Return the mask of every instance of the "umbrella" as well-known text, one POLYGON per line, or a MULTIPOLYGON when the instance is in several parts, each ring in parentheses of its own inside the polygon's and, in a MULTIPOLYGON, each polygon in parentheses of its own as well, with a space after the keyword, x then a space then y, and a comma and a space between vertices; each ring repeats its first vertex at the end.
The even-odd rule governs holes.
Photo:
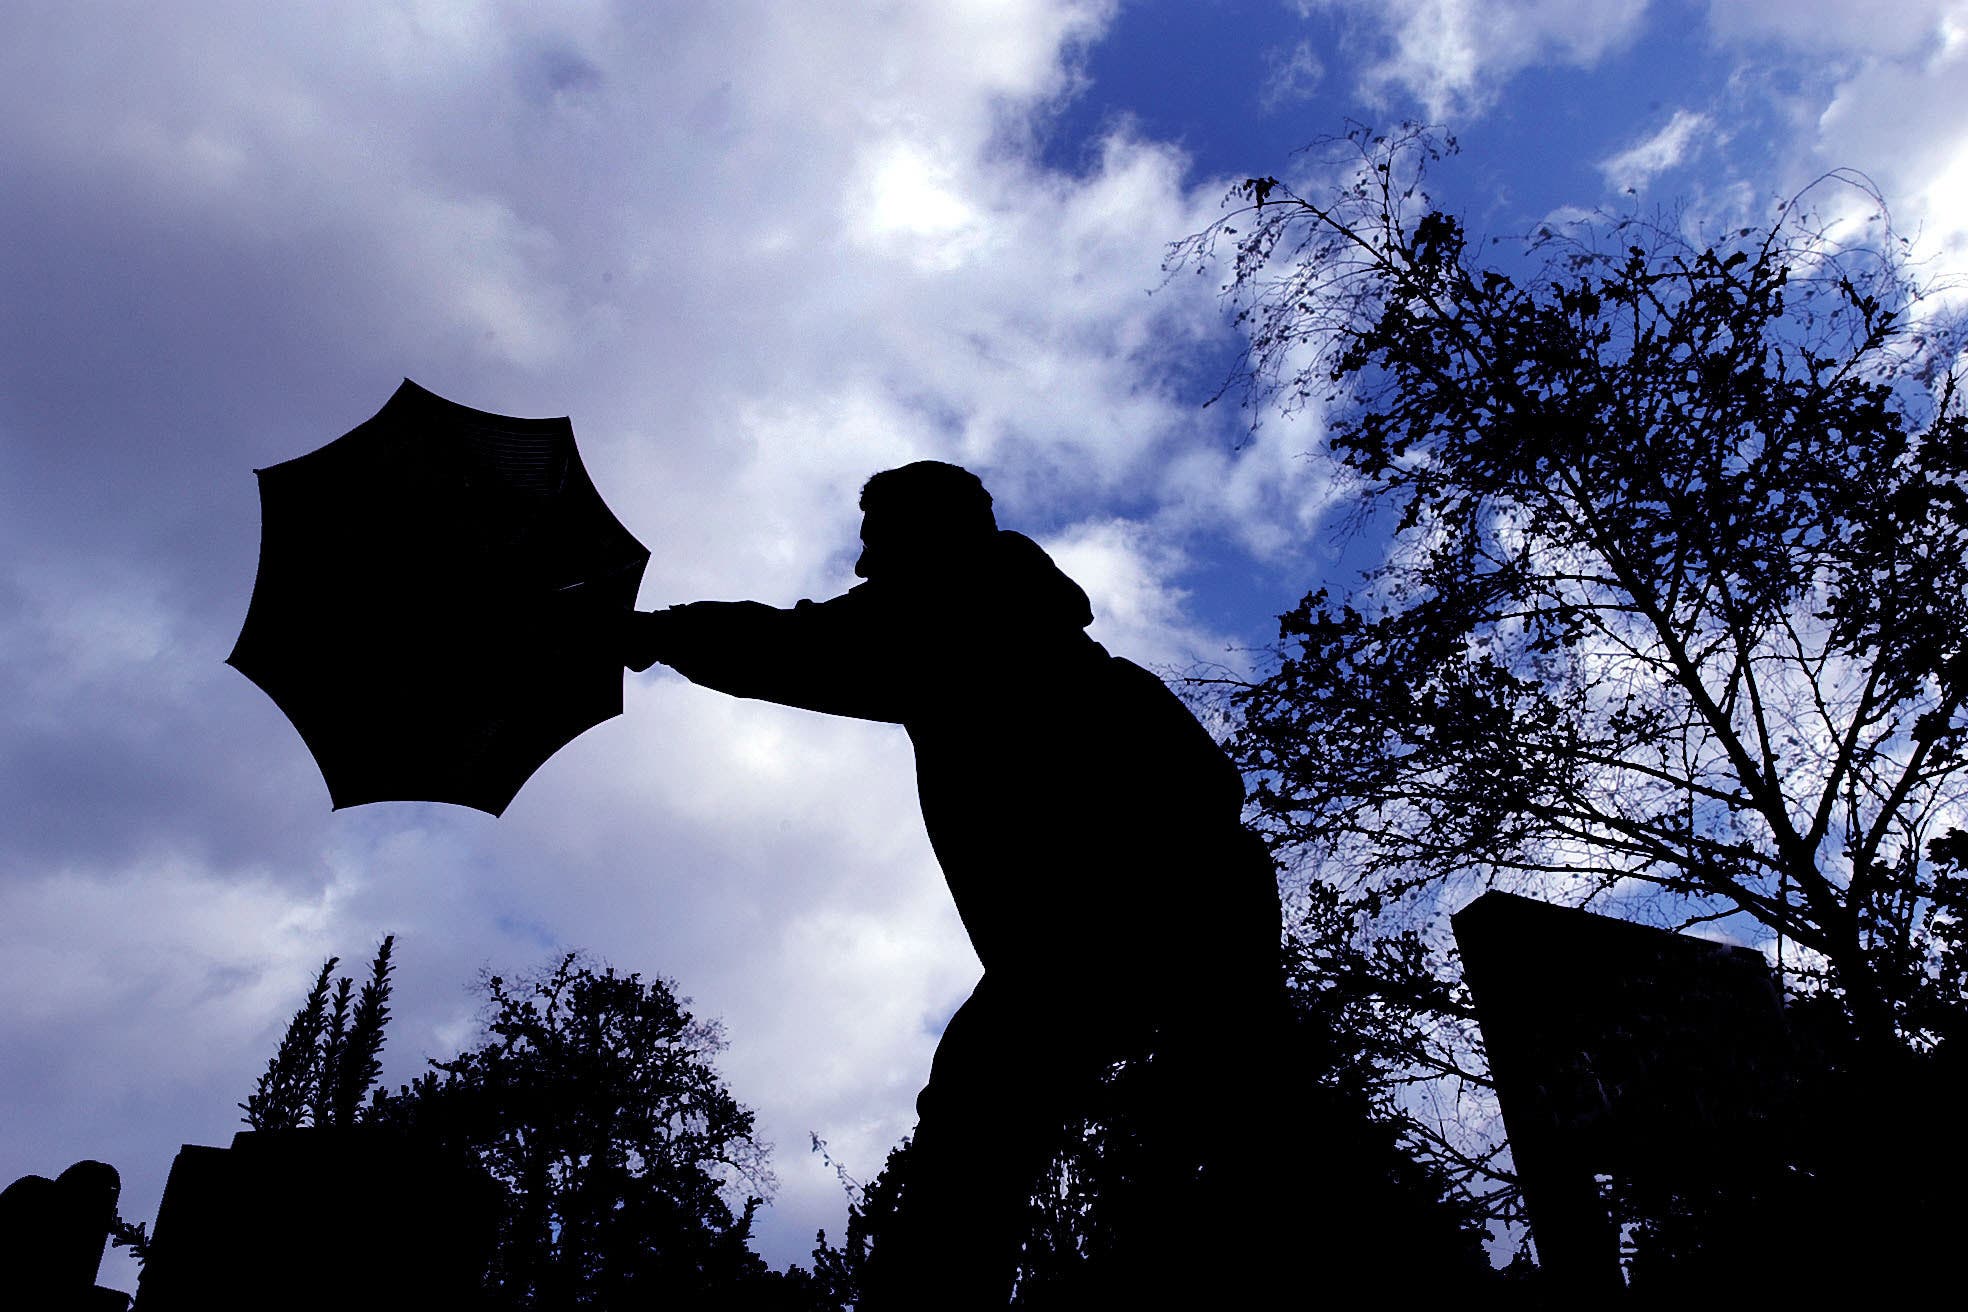
POLYGON ((406 380, 380 412, 333 443, 258 472, 263 518, 258 572, 243 629, 227 661, 266 692, 291 720, 322 770, 335 809, 382 800, 446 800, 500 815, 532 772, 580 732, 622 712, 622 664, 607 625, 634 602, 649 553, 610 512, 581 464, 569 420, 508 418, 455 404, 406 380))

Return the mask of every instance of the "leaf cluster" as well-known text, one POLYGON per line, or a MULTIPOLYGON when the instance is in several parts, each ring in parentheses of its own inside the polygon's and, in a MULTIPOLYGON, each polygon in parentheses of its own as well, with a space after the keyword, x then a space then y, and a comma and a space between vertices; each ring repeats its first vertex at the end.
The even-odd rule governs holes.
POLYGON ((355 1125, 364 1098, 381 1074, 380 1056, 388 1013, 394 935, 384 938, 371 965, 369 978, 357 993, 349 976, 330 983, 339 957, 330 957, 323 965, 306 999, 291 1019, 276 1052, 246 1101, 239 1105, 251 1130, 278 1131, 310 1126, 339 1127, 355 1125))
POLYGON ((375 1106, 372 1119, 406 1129, 476 1159, 498 1185, 503 1201, 488 1293, 497 1307, 629 1306, 637 1300, 681 1300, 680 1304, 803 1308, 818 1296, 803 1271, 772 1273, 748 1247, 753 1216, 773 1189, 764 1146, 754 1135, 754 1114, 735 1100, 713 1065, 724 1043, 716 1025, 695 1019, 669 982, 592 966, 570 953, 538 977, 521 981, 488 976, 485 1042, 430 1070, 375 1106), (730 1196, 737 1188, 746 1191, 735 1210, 730 1196))

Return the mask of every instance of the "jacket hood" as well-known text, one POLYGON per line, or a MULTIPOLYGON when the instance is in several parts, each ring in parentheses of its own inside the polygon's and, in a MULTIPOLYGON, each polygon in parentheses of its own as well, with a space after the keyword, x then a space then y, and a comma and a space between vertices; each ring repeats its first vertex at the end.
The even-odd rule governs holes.
POLYGON ((1005 621, 1038 629, 1077 631, 1091 625, 1093 615, 1087 593, 1055 564, 1044 550, 1024 534, 1000 529, 979 562, 979 601, 1005 621))

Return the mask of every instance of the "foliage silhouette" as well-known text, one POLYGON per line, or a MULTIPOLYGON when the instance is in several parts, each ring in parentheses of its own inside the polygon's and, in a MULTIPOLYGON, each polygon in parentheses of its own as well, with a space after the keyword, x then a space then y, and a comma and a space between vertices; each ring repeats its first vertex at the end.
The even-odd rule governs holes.
POLYGON ((711 1062, 724 1043, 716 1025, 695 1020, 669 983, 596 967, 569 953, 540 977, 515 983, 493 975, 484 982, 490 1009, 485 1043, 433 1068, 392 1096, 377 1096, 366 1116, 369 1122, 396 1126, 479 1160, 503 1193, 499 1234, 486 1287, 491 1306, 499 1308, 623 1307, 659 1301, 668 1306, 799 1308, 822 1306, 808 1272, 772 1272, 748 1247, 753 1216, 773 1188, 764 1146, 753 1136, 753 1113, 735 1101, 711 1062), (737 1213, 725 1199, 733 1185, 749 1191, 737 1213))
MULTIPOLYGON (((511 982, 496 974, 483 980, 488 1004, 484 1042, 391 1092, 375 1085, 388 1010, 393 938, 385 938, 359 995, 348 978, 330 985, 338 957, 326 961, 249 1100, 240 1105, 256 1131, 361 1126, 409 1135, 412 1142, 478 1163, 495 1188, 497 1233, 483 1290, 486 1309, 663 1306, 759 1309, 763 1312, 836 1312, 825 1283, 797 1266, 774 1272, 748 1248, 753 1217, 774 1188, 765 1146, 753 1135, 753 1114, 734 1099, 712 1065, 724 1042, 717 1025, 696 1020, 668 981, 621 975, 569 953, 537 977, 511 982), (727 1199, 736 1185, 748 1191, 736 1213, 727 1199)), ((114 1239, 143 1249, 145 1229, 124 1225, 114 1239)))
POLYGON ((381 1073, 380 1055, 387 1021, 394 936, 385 937, 371 965, 370 977, 357 996, 351 979, 343 976, 330 991, 330 977, 340 958, 327 959, 305 1001, 294 1015, 272 1060, 241 1108, 250 1129, 272 1131, 308 1126, 347 1126, 355 1124, 362 1100, 381 1073))
MULTIPOLYGON (((1923 288, 1865 179, 1842 171, 1821 181, 1866 213, 1840 225, 1791 200, 1769 221, 1696 237, 1666 218, 1614 217, 1538 229, 1515 257, 1432 204, 1423 180, 1454 140, 1410 127, 1387 137, 1357 129, 1335 144, 1340 184, 1318 200, 1271 176, 1243 182, 1226 217, 1171 249, 1172 269, 1230 252, 1227 292, 1250 339, 1242 367, 1225 386, 1259 412, 1315 408, 1360 508, 1352 526, 1392 529, 1386 560, 1343 596, 1318 589, 1282 618, 1273 662, 1257 679, 1217 684, 1239 720, 1234 746, 1273 846, 1304 865, 1311 899, 1300 942, 1342 1031, 1369 1036, 1390 1082, 1429 1079, 1445 1103, 1486 1086, 1479 1039, 1440 931, 1440 912, 1493 885, 1683 928, 1710 922, 1775 954, 1798 1021, 1839 1078, 1846 1126, 1816 1121, 1819 1158, 1897 1160, 1882 1119, 1905 1078, 1928 1090, 1964 1025, 1960 802, 1968 721, 1968 429, 1960 400, 1960 327, 1923 288)), ((1513 1201, 1493 1138, 1411 1113, 1408 1131, 1500 1215, 1513 1201)), ((1919 1190, 1898 1200, 1902 1217, 1934 1200, 1919 1190)))
MULTIPOLYGON (((1154 1056, 1116 1068, 1102 1084, 1098 1100, 1061 1129, 1051 1163, 1026 1202, 1014 1307, 1169 1306, 1187 1272, 1201 1276, 1198 1285, 1180 1292, 1223 1306, 1291 1271, 1292 1253, 1320 1253, 1360 1270, 1400 1270, 1404 1299, 1485 1301, 1502 1289, 1484 1254, 1482 1217, 1433 1164, 1420 1161, 1402 1141, 1399 1123, 1377 1112, 1355 1039, 1331 1031, 1316 1011, 1301 1005, 1281 1034, 1281 1105, 1256 1104, 1232 1133, 1244 1145, 1244 1168, 1194 1196, 1195 1213, 1183 1223, 1187 1251, 1160 1252, 1146 1261, 1126 1243, 1137 1205, 1164 1197, 1138 1174, 1155 1150, 1133 1119, 1146 1097, 1139 1086, 1156 1078, 1154 1056)), ((898 1208, 910 1185, 914 1163, 906 1140, 864 1189, 849 1184, 853 1203, 841 1246, 830 1247, 823 1232, 813 1271, 838 1302, 854 1303, 870 1254, 893 1235, 898 1208)), ((1225 1080, 1248 1078, 1249 1067, 1226 1053, 1220 1072, 1225 1080)))

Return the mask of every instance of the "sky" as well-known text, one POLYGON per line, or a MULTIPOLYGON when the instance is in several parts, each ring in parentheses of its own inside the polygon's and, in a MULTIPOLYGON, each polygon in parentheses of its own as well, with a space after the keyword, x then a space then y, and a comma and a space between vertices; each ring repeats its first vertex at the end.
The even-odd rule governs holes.
MULTIPOLYGON (((1482 233, 1518 235, 1552 214, 1664 209, 1692 226, 1756 218, 1833 167, 1863 170, 1933 269, 1960 268, 1968 242, 1968 4, 1925 0, 868 0, 682 2, 349 0, 333 5, 10 0, 0 19, 0 967, 0 1180, 99 1157, 123 1172, 125 1217, 150 1220, 179 1143, 228 1143, 253 1082, 325 957, 354 969, 392 932, 399 965, 384 1070, 392 1086, 474 1039, 481 971, 522 974, 571 949, 677 985, 729 1038, 718 1065, 776 1150, 777 1197, 756 1231, 769 1261, 805 1261, 819 1227, 839 1238, 847 1199, 808 1137, 865 1180, 904 1134, 940 1028, 979 974, 921 831, 902 732, 721 697, 659 670, 627 679, 626 710, 553 757, 500 819, 444 805, 389 803, 334 812, 303 744, 260 690, 224 665, 252 590, 260 521, 254 470, 315 448, 373 414, 405 376, 466 405, 514 415, 568 415, 602 496, 652 551, 640 604, 830 596, 852 583, 858 485, 874 470, 928 457, 962 462, 1093 597, 1099 641, 1163 672, 1246 662, 1297 596, 1359 568, 1331 532, 1343 504, 1318 456, 1318 415, 1263 423, 1209 400, 1237 344, 1212 271, 1164 273, 1167 244, 1210 223, 1235 179, 1313 170, 1298 148, 1356 123, 1438 122, 1461 142, 1434 190, 1482 233)), ((103 1281, 131 1289, 134 1265, 111 1253, 103 1281)))

